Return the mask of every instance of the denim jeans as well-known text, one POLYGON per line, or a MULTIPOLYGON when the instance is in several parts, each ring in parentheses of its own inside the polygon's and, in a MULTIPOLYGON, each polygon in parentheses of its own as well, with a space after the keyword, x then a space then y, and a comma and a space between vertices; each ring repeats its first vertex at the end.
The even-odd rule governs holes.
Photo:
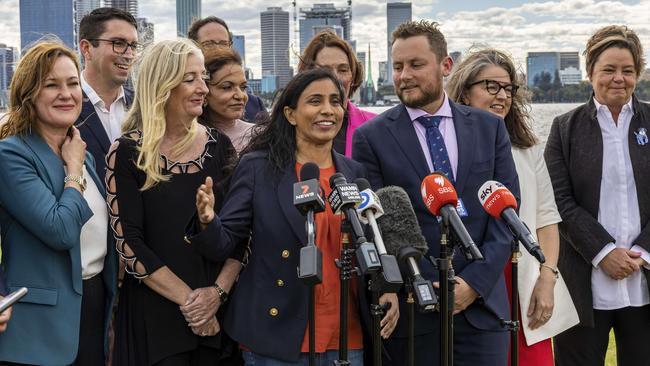
MULTIPOLYGON (((288 362, 271 358, 251 352, 243 352, 244 361, 246 366, 309 366, 309 353, 302 353, 298 362, 288 362)), ((330 350, 323 353, 316 353, 316 366, 332 366, 334 361, 339 358, 339 350, 330 350)), ((348 350, 348 360, 351 366, 363 366, 363 350, 348 350)))

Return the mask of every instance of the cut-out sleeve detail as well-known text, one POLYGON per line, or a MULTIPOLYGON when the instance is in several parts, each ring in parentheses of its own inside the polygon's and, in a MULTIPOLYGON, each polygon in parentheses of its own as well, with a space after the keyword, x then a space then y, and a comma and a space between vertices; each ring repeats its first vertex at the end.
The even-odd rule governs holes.
POLYGON ((106 179, 107 201, 111 230, 115 238, 116 249, 121 259, 125 264, 125 271, 138 279, 143 279, 164 265, 164 264, 144 241, 143 212, 142 194, 138 180, 138 171, 134 162, 137 154, 134 140, 122 137, 112 145, 106 157, 106 179))

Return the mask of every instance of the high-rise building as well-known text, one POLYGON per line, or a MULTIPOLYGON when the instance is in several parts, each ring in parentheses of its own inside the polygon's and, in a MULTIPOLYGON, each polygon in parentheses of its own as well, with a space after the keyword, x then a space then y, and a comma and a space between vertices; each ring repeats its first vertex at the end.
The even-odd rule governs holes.
POLYGON ((138 18, 138 0, 104 0, 103 2, 105 7, 111 7, 120 9, 129 13, 135 18, 138 18))
POLYGON ((233 41, 232 47, 241 57, 244 64, 245 66, 246 64, 246 59, 245 40, 245 36, 243 35, 233 35, 232 38, 232 43, 233 41))
POLYGON ((393 82, 390 80, 388 80, 387 61, 380 61, 378 64, 378 86, 390 84, 393 82))
POLYGON ((138 36, 138 43, 144 47, 148 46, 154 42, 154 24, 150 22, 149 23, 147 18, 137 18, 138 36))
POLYGON ((261 35, 262 67, 262 75, 274 75, 278 76, 278 88, 284 88, 293 75, 293 71, 290 66, 289 51, 289 41, 290 37, 289 24, 289 12, 283 10, 279 7, 269 7, 267 10, 260 13, 261 35))
POLYGON ((557 72, 563 85, 579 83, 582 77, 580 69, 580 60, 578 51, 570 52, 529 52, 526 60, 527 68, 527 84, 529 87, 534 86, 537 79, 544 73, 550 74, 551 78, 551 82, 553 82, 557 72))
POLYGON ((349 6, 343 7, 336 7, 331 3, 315 4, 310 8, 300 8, 300 19, 299 23, 300 33, 300 49, 301 53, 316 33, 326 28, 330 28, 345 40, 349 42, 351 33, 351 10, 349 6))
POLYGON ((364 72, 367 73, 367 66, 366 68, 367 61, 366 63, 367 57, 367 53, 363 51, 359 52, 356 52, 356 56, 360 64, 362 65, 363 69, 364 72))
POLYGON ((392 61, 391 57, 392 39, 392 32, 402 23, 412 20, 412 6, 411 2, 389 2, 387 5, 387 11, 386 15, 387 23, 387 63, 386 67, 387 73, 386 78, 383 83, 392 84, 392 61))
POLYGON ((193 21, 201 18, 201 0, 176 0, 176 11, 177 33, 178 37, 186 37, 189 28, 193 21))
POLYGON ((572 52, 559 52, 559 60, 560 64, 559 68, 562 70, 572 67, 576 69, 580 70, 580 60, 578 51, 574 51, 572 52))
POLYGON ((74 5, 72 0, 51 0, 47 1, 35 0, 19 0, 21 50, 38 40, 47 35, 54 35, 63 41, 70 48, 76 48, 76 42, 74 11, 74 5))
POLYGON ((8 105, 8 91, 15 67, 15 62, 17 58, 17 50, 13 47, 9 47, 4 44, 0 44, 0 108, 6 108, 8 105))
POLYGON ((555 76, 555 72, 559 71, 560 61, 558 52, 529 52, 526 60, 527 68, 527 85, 530 87, 535 86, 542 74, 543 73, 549 74, 552 81, 555 76))
POLYGON ((100 7, 100 0, 74 0, 75 12, 75 33, 77 37, 75 40, 75 44, 78 44, 78 40, 79 26, 83 17, 88 14, 93 10, 100 7))
POLYGON ((372 76, 372 69, 371 65, 372 65, 370 45, 368 45, 368 58, 367 67, 364 67, 366 72, 366 77, 365 81, 362 85, 361 90, 361 104, 373 104, 376 99, 376 92, 372 76))

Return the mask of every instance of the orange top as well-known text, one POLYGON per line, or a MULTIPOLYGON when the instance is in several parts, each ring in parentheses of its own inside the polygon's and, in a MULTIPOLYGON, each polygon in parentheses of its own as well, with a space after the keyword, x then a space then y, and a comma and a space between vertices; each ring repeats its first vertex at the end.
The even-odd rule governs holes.
MULTIPOLYGON (((326 211, 315 214, 316 230, 316 243, 322 253, 322 269, 323 279, 321 284, 315 286, 315 347, 317 353, 339 349, 340 310, 340 289, 339 270, 335 264, 335 259, 340 258, 341 242, 341 226, 342 216, 334 214, 326 199, 326 211)), ((348 349, 363 349, 362 331, 357 301, 357 283, 353 278, 350 282, 350 293, 348 305, 349 312, 348 323, 348 349)), ((336 172, 334 167, 324 169, 320 169, 320 182, 325 198, 330 194, 329 178, 336 172)), ((305 330, 305 335, 302 343, 301 352, 309 352, 309 329, 308 325, 305 330)), ((296 169, 298 176, 302 165, 296 163, 296 169)))

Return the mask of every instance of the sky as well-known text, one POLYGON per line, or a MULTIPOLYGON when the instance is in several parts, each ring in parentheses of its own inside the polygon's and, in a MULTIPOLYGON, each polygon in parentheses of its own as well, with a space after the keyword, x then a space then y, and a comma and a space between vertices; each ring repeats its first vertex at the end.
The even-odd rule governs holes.
MULTIPOLYGON (((438 22, 447 40, 449 52, 456 51, 466 52, 474 44, 494 46, 510 52, 524 72, 526 52, 535 51, 583 51, 586 41, 595 30, 608 24, 624 24, 636 31, 645 47, 646 58, 650 60, 650 0, 621 0, 615 1, 575 0, 525 1, 515 0, 412 0, 413 20, 430 19, 438 22)), ((271 6, 279 6, 290 12, 290 20, 294 19, 291 1, 265 0, 202 0, 202 16, 215 15, 225 19, 234 34, 243 34, 246 38, 246 63, 253 71, 255 77, 261 77, 260 12, 271 6)), ((352 38, 357 40, 358 51, 367 51, 369 44, 372 54, 374 79, 378 77, 377 62, 386 60, 386 0, 352 0, 352 38)), ((140 0, 138 16, 145 17, 155 24, 155 40, 176 38, 175 0, 140 0)), ((0 43, 18 47, 20 43, 19 26, 19 0, 0 0, 0 43)), ((314 3, 332 2, 337 6, 345 6, 348 0, 327 0, 303 1, 297 0, 298 7, 309 7, 314 3)), ((297 34, 293 41, 292 49, 299 50, 297 34)))

